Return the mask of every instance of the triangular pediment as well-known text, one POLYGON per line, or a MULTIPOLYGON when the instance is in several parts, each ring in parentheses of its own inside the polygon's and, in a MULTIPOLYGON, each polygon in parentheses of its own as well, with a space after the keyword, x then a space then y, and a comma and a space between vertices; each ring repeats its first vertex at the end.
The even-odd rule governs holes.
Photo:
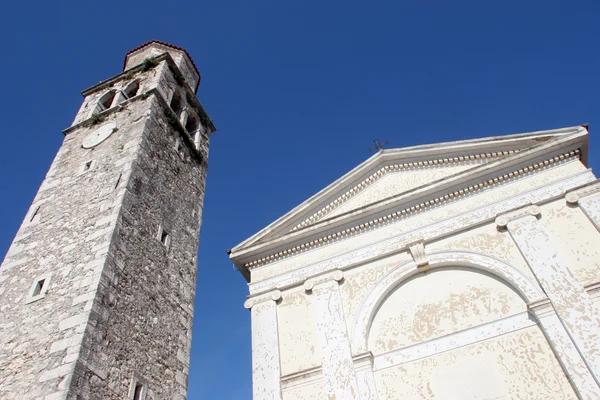
MULTIPOLYGON (((331 221, 343 221, 361 218, 366 213, 372 214, 379 208, 388 208, 411 194, 426 193, 430 195, 449 186, 467 182, 473 177, 479 177, 503 168, 503 164, 511 167, 539 157, 544 151, 551 152, 553 148, 560 145, 567 148, 577 141, 580 147, 585 147, 587 140, 587 131, 585 127, 577 126, 554 130, 435 144, 396 149, 382 150, 262 230, 234 248, 233 253, 243 253, 267 246, 272 248, 274 244, 317 230, 331 221)), ((586 149, 582 148, 585 163, 586 149)))

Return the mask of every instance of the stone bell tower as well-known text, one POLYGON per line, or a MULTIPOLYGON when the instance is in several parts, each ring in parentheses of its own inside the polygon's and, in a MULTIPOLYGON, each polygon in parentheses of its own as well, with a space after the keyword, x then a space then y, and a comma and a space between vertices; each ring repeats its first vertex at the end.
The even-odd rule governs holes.
POLYGON ((123 72, 83 91, 84 101, 71 126, 64 131, 65 138, 0 268, 0 399, 63 399, 186 399, 197 267, 196 258, 202 214, 210 134, 216 130, 195 95, 200 79, 197 67, 184 49, 154 40, 127 53, 123 72))

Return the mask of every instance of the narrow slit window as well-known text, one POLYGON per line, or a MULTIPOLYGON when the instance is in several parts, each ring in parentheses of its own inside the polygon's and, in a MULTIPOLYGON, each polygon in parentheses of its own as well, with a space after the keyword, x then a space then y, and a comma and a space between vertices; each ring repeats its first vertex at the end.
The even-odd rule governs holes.
POLYGON ((45 280, 46 279, 42 279, 38 281, 37 282, 35 285, 34 290, 32 294, 32 296, 36 296, 40 295, 44 286, 45 280))
POLYGON ((126 98, 129 99, 137 95, 137 94, 139 90, 139 80, 136 80, 128 85, 124 92, 123 92, 126 98))
POLYGON ((30 222, 34 222, 34 221, 39 215, 40 206, 38 206, 34 211, 31 216, 30 221, 30 222))
POLYGON ((164 230, 163 229, 160 236, 160 240, 162 244, 166 246, 168 243, 169 237, 168 233, 164 230))
POLYGON ((142 390, 143 390, 143 386, 141 383, 137 382, 134 389, 133 400, 141 400, 142 390))
POLYGON ((115 189, 118 188, 119 185, 121 181, 122 175, 123 174, 119 174, 118 178, 117 179, 114 187, 115 189))

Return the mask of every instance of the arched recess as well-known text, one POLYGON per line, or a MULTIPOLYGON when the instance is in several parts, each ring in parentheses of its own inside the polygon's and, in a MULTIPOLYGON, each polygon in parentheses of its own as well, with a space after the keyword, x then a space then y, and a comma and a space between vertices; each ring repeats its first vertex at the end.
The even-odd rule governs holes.
MULTIPOLYGON (((527 304, 547 297, 537 284, 533 282, 516 268, 505 262, 495 258, 475 252, 461 251, 453 251, 451 252, 444 252, 428 255, 430 269, 437 269, 447 267, 457 267, 470 268, 491 274, 504 282, 518 293, 527 304)), ((381 305, 389 295, 393 291, 405 281, 420 273, 415 262, 411 260, 384 276, 369 294, 362 304, 356 317, 352 334, 352 351, 354 355, 365 353, 368 349, 368 334, 375 315, 381 305)))

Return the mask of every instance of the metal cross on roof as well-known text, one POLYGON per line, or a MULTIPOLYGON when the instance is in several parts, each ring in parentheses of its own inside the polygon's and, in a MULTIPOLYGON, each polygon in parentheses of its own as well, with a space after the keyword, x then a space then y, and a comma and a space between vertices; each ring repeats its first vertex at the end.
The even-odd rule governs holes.
POLYGON ((378 138, 374 140, 375 146, 370 148, 369 147, 369 151, 377 150, 378 151, 382 149, 384 145, 388 144, 389 143, 388 140, 383 141, 385 142, 380 142, 378 138))

